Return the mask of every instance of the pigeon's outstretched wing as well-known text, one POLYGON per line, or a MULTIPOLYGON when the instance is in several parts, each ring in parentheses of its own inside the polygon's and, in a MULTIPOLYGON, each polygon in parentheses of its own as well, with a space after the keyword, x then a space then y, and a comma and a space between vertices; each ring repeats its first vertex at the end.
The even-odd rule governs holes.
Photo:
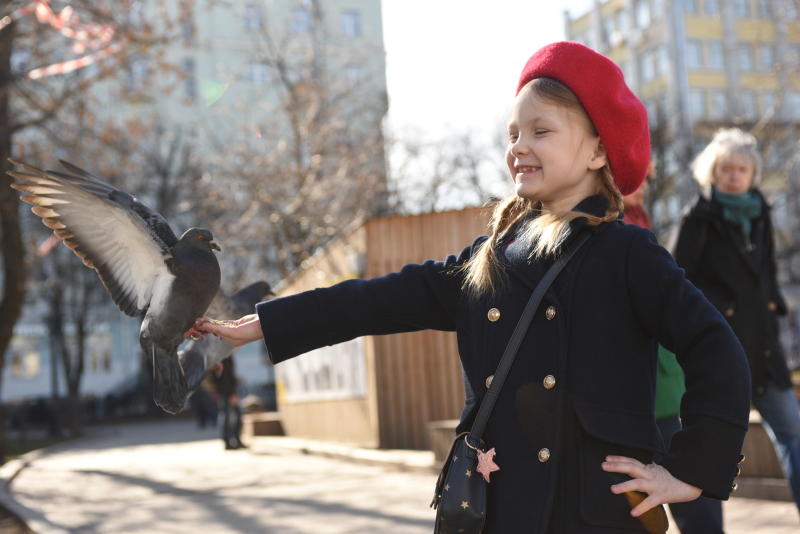
MULTIPOLYGON (((205 376, 206 372, 233 353, 234 349, 233 345, 222 339, 212 335, 205 335, 204 337, 190 341, 178 353, 183 371, 190 391, 194 391, 200 384, 205 376)), ((255 305, 267 296, 273 294, 270 286, 267 282, 259 281, 248 286, 229 297, 220 289, 209 306, 207 314, 212 317, 236 318, 249 313, 253 313, 255 305)))
POLYGON ((156 280, 170 275, 171 247, 179 241, 164 218, 124 191, 106 183, 74 165, 61 161, 68 172, 47 171, 11 160, 25 171, 8 171, 18 182, 11 187, 24 193, 20 198, 33 206, 32 210, 88 266, 96 270, 114 301, 123 312, 131 316, 139 315, 148 308, 156 280))

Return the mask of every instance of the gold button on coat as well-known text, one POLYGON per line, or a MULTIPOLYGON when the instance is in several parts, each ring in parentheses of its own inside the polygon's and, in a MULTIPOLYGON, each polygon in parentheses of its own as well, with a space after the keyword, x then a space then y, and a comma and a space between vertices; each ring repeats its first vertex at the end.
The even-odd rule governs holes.
POLYGON ((734 483, 731 487, 731 492, 735 492, 737 490, 738 486, 738 484, 734 483))
POLYGON ((500 313, 499 309, 495 308, 492 308, 488 310, 487 315, 488 320, 492 322, 496 322, 500 317, 500 313))
POLYGON ((487 390, 491 385, 494 377, 492 374, 485 379, 485 383, 487 390))
POLYGON ((552 320, 556 315, 556 310, 554 306, 550 306, 546 309, 545 316, 547 320, 552 320))
POLYGON ((555 376, 551 375, 547 375, 543 380, 543 384, 546 389, 551 389, 555 386, 556 382, 555 376))
POLYGON ((549 461, 551 454, 548 448, 541 448, 538 453, 538 457, 539 461, 543 463, 549 461))

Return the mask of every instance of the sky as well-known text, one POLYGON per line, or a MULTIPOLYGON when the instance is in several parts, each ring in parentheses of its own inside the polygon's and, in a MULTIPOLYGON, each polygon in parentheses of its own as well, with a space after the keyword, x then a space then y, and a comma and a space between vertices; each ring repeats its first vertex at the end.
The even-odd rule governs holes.
POLYGON ((550 42, 564 39, 564 9, 575 9, 582 13, 587 1, 527 0, 382 0, 389 106, 389 127, 396 132, 418 131, 435 138, 441 138, 449 132, 475 131, 493 135, 504 125, 509 115, 518 77, 527 59, 540 47, 550 42))

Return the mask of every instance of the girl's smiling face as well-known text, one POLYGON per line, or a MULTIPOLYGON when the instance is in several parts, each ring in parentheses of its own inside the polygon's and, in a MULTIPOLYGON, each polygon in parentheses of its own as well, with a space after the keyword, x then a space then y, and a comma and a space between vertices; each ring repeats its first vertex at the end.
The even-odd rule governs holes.
POLYGON ((508 144, 506 152, 506 161, 519 197, 542 202, 543 209, 550 211, 568 211, 585 198, 596 193, 598 185, 597 173, 607 162, 605 152, 586 115, 582 110, 570 108, 543 98, 526 86, 517 95, 508 127, 508 144))

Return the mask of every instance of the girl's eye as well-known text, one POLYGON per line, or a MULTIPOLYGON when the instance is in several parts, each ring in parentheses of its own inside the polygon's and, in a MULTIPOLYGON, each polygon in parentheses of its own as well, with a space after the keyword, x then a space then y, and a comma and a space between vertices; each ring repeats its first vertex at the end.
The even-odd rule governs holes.
POLYGON ((549 132, 549 130, 543 129, 536 129, 535 132, 536 135, 543 135, 549 132))
POLYGON ((509 138, 509 142, 513 143, 516 142, 519 136, 518 134, 514 133, 509 133, 508 140, 509 138))

